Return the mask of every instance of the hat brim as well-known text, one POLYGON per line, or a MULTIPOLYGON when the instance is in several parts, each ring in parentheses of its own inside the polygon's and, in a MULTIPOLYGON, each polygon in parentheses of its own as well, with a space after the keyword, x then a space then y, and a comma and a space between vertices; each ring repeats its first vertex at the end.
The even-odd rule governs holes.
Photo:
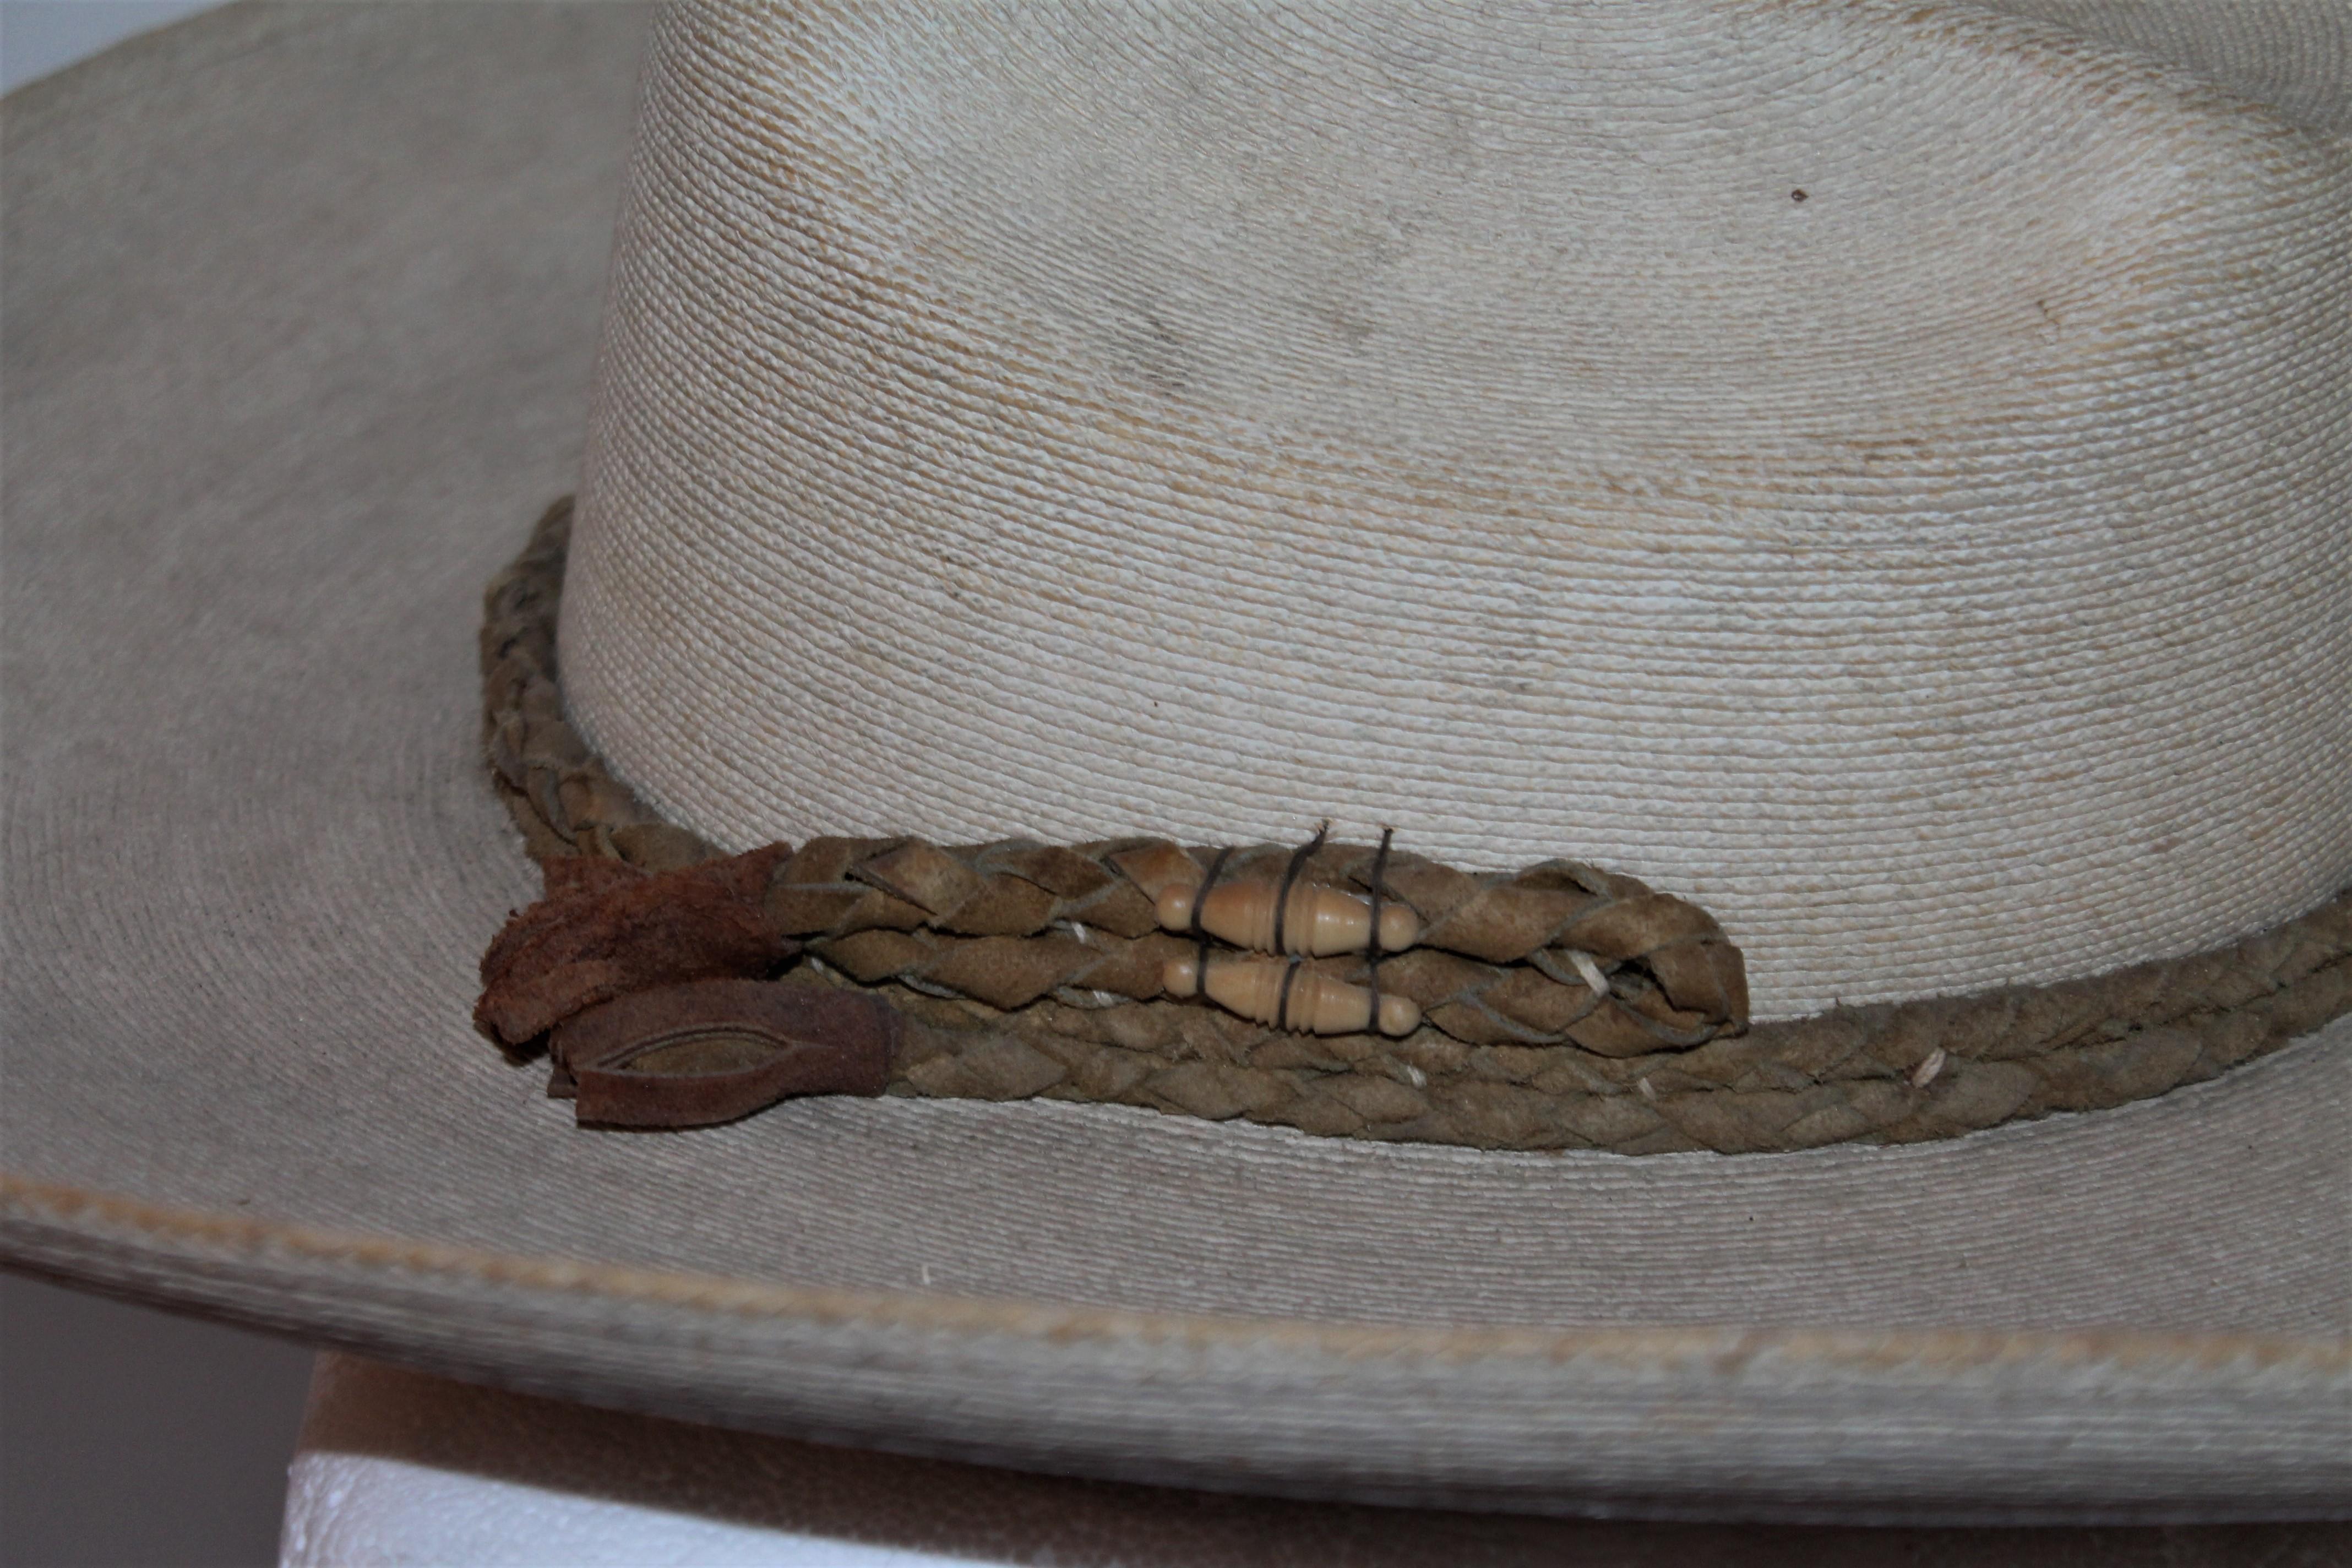
POLYGON ((1862 1519, 2283 1518, 2340 1507, 2347 1480, 2351 1029, 2344 1023, 2226 1079, 2145 1104, 1924 1146, 1747 1157, 1516 1155, 1376 1145, 1100 1107, 902 1100, 799 1102, 739 1125, 678 1135, 585 1134, 467 1026, 480 946, 537 882, 481 767, 473 642, 481 585, 574 474, 641 20, 633 7, 242 7, 181 26, 7 100, 5 373, 7 958, 4 1255, 15 1266, 475 1379, 661 1414, 1032 1468, 1245 1489, 1541 1510, 1862 1519))

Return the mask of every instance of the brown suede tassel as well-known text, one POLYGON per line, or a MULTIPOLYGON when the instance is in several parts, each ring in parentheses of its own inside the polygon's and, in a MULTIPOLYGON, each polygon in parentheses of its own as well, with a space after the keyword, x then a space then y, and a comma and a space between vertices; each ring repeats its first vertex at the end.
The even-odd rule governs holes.
POLYGON ((886 1086, 901 1025, 898 1013, 879 998, 815 985, 719 979, 661 986, 600 1004, 572 1016, 553 1031, 549 1047, 558 1072, 552 1091, 573 1099, 582 1125, 674 1129, 736 1121, 789 1096, 816 1094, 880 1095, 886 1086))

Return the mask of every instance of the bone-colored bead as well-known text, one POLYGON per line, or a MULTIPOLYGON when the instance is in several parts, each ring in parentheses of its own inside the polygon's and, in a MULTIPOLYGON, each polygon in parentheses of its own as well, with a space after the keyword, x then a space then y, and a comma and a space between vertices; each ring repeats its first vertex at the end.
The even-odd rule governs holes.
MULTIPOLYGON (((1204 984, 1196 956, 1170 960, 1163 973, 1163 987, 1170 995, 1187 998, 1204 991, 1210 999, 1234 1013, 1267 1026, 1286 1027, 1294 1032, 1329 1035, 1361 1033, 1372 1026, 1372 994, 1369 989, 1311 972, 1300 972, 1291 985, 1286 1016, 1283 1014, 1282 987, 1288 963, 1270 958, 1211 953, 1204 984)), ((1379 1000, 1379 1032, 1393 1037, 1408 1035, 1420 1026, 1421 1009, 1411 998, 1385 993, 1379 1000)))
MULTIPOLYGON (((1275 941, 1279 885, 1268 879, 1218 882, 1202 900, 1200 929, 1234 945, 1262 952, 1282 952, 1323 956, 1361 952, 1369 946, 1371 929, 1370 900, 1335 888, 1300 883, 1291 888, 1279 949, 1275 941)), ((1381 951, 1395 952, 1412 947, 1421 932, 1414 910, 1394 900, 1384 900, 1380 918, 1381 951)), ((1156 915, 1163 930, 1191 931, 1197 885, 1167 886, 1157 898, 1156 915)))

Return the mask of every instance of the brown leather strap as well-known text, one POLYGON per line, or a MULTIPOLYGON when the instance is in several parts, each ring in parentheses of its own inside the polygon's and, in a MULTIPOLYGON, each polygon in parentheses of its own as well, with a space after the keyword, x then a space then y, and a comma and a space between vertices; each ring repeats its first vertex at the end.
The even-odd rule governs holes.
POLYGON ((795 1094, 879 1095, 887 1085, 901 1016, 878 997, 808 984, 742 980, 709 980, 638 992, 581 1012, 554 1030, 550 1052, 574 1084, 576 1119, 583 1124, 642 1128, 697 1127, 736 1120, 795 1094))
POLYGON ((579 858, 547 862, 547 898, 511 917, 485 952, 479 969, 485 987, 476 1008, 477 1028, 511 1048, 527 1051, 538 1037, 581 1011, 612 998, 677 982, 708 978, 768 978, 799 952, 800 942, 775 931, 761 915, 761 901, 769 874, 791 851, 782 845, 743 856, 658 873, 643 872, 621 861, 579 858))

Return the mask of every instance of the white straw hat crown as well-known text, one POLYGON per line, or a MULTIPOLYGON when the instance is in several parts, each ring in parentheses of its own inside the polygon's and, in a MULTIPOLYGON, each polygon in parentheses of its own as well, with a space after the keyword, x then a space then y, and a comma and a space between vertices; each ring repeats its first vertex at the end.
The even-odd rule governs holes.
POLYGON ((822 833, 1280 840, 1327 816, 1472 868, 1570 856, 1620 868, 1706 904, 1746 949, 1759 1016, 2076 975, 2211 947, 2308 909, 2352 873, 2352 157, 2324 127, 2027 19, 1893 5, 1562 6, 1523 15, 1380 5, 814 13, 709 3, 677 13, 658 32, 612 297, 562 655, 574 716, 626 777, 684 822, 734 846, 822 833))

